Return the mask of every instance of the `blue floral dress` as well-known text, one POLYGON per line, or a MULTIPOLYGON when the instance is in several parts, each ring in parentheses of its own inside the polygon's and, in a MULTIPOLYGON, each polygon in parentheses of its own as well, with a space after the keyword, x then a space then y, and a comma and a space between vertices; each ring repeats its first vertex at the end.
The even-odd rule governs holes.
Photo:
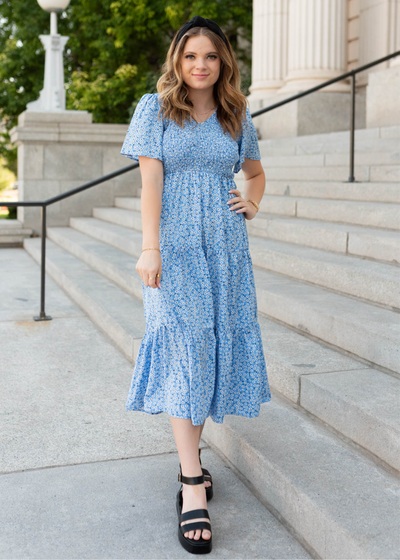
POLYGON ((162 264, 161 288, 153 288, 142 283, 146 327, 134 368, 126 409, 156 414, 165 412, 174 417, 191 419, 193 425, 201 425, 209 415, 215 423, 222 423, 225 415, 259 416, 260 404, 271 400, 257 311, 256 293, 244 214, 231 211, 227 201, 237 195, 228 191, 235 188, 234 174, 240 170, 245 158, 260 159, 257 135, 248 107, 243 132, 236 140, 222 130, 215 111, 205 122, 186 121, 183 129, 171 119, 157 117, 160 108, 159 93, 143 95, 135 110, 120 153, 138 162, 139 155, 155 158, 163 162, 164 182, 159 230, 159 243, 162 264))

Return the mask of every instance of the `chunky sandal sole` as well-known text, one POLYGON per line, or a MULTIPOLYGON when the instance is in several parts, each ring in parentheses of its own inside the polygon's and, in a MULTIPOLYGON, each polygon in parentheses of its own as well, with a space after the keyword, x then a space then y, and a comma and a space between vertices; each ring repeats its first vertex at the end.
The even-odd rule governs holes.
POLYGON ((195 554, 206 554, 211 552, 212 548, 212 534, 210 539, 203 539, 201 536, 198 540, 190 539, 184 536, 184 533, 191 530, 202 529, 207 529, 211 531, 211 527, 210 523, 203 521, 199 521, 192 524, 181 525, 181 521, 191 520, 189 515, 182 519, 187 514, 191 514, 193 519, 201 517, 209 517, 208 511, 204 509, 191 510, 182 514, 183 497, 182 492, 182 485, 176 497, 176 507, 179 521, 178 528, 178 537, 181 544, 186 551, 195 554), (194 526, 188 529, 185 527, 189 527, 192 525, 194 526))

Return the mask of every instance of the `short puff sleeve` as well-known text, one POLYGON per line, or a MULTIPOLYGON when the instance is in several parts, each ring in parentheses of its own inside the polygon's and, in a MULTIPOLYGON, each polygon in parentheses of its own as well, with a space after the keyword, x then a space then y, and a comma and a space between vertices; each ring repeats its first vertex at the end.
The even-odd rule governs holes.
POLYGON ((246 106, 246 120, 243 118, 243 129, 238 141, 239 154, 239 158, 234 167, 233 172, 238 173, 241 169, 245 158, 256 160, 261 160, 257 132, 252 119, 250 111, 246 106))
POLYGON ((129 126, 120 154, 134 160, 139 161, 138 156, 145 156, 162 160, 162 152, 163 124, 162 115, 158 116, 160 106, 157 93, 147 93, 142 96, 137 105, 129 126))

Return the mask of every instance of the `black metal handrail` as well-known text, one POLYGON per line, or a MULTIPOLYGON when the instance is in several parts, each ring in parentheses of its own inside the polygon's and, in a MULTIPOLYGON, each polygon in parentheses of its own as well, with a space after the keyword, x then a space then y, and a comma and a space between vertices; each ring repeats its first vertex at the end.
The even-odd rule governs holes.
MULTIPOLYGON (((10 207, 27 206, 41 206, 41 212, 41 306, 39 316, 34 316, 34 321, 50 320, 53 318, 45 314, 45 266, 46 244, 46 212, 47 206, 82 191, 97 185, 139 167, 139 162, 133 164, 89 182, 79 187, 72 189, 61 194, 43 201, 20 201, 14 202, 0 201, 0 206, 10 207)), ((350 126, 350 174, 347 182, 355 182, 354 173, 354 140, 355 118, 355 75, 367 69, 400 55, 400 50, 350 71, 314 87, 299 93, 274 104, 260 109, 252 113, 251 116, 253 118, 297 99, 321 89, 331 84, 342 80, 351 76, 351 103, 350 126)))

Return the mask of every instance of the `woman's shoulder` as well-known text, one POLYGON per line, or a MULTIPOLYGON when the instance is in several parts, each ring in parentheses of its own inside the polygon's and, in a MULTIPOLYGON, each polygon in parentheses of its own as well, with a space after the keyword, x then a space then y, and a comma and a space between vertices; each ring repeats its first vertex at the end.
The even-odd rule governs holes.
POLYGON ((159 114, 161 107, 158 93, 145 93, 139 100, 136 107, 135 112, 139 118, 145 118, 153 120, 155 116, 159 114))
POLYGON ((140 102, 142 103, 149 104, 152 106, 160 105, 159 93, 157 92, 155 93, 146 93, 141 97, 140 102))

